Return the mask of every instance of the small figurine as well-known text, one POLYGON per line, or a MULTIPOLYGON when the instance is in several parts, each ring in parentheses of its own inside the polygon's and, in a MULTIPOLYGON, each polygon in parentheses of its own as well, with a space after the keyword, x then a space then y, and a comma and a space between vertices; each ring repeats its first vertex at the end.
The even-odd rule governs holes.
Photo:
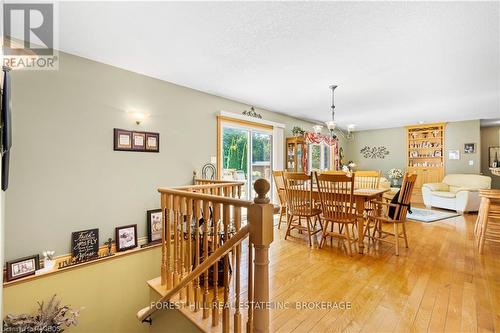
POLYGON ((112 239, 110 238, 109 237, 107 242, 104 243, 107 245, 107 255, 110 256, 111 256, 112 252, 112 239))

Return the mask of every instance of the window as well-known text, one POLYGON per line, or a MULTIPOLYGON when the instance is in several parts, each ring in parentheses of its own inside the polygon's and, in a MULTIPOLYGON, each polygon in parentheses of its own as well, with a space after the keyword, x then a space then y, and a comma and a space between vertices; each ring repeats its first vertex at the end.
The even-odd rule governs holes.
POLYGON ((308 169, 312 171, 313 170, 327 170, 331 168, 331 147, 323 143, 319 144, 308 144, 308 169))

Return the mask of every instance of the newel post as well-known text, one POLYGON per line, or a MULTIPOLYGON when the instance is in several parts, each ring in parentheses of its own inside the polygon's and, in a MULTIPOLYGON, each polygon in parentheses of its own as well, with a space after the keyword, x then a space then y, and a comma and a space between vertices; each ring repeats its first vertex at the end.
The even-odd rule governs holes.
POLYGON ((257 194, 253 205, 249 207, 248 217, 250 225, 250 242, 253 244, 255 253, 254 260, 254 295, 253 328, 253 332, 258 333, 264 332, 265 333, 269 332, 269 314, 270 310, 269 306, 270 302, 269 289, 269 247, 273 240, 273 207, 267 195, 270 189, 270 185, 268 181, 264 179, 258 179, 254 184, 254 188, 257 194))

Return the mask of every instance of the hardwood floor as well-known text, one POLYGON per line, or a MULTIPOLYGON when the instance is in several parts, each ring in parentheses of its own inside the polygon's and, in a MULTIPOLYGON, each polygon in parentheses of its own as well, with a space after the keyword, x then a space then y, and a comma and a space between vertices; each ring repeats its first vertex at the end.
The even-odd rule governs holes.
POLYGON ((399 257, 394 255, 394 248, 389 244, 381 244, 377 250, 372 245, 364 255, 355 254, 350 258, 336 240, 321 249, 309 248, 306 234, 284 240, 285 228, 275 231, 275 239, 270 249, 271 300, 289 308, 271 310, 271 332, 493 332, 500 328, 500 266, 498 262, 500 247, 487 244, 484 255, 478 255, 473 238, 473 229, 476 215, 467 215, 431 223, 408 221, 409 249, 402 248, 399 257), (320 302, 331 302, 316 306, 309 304, 313 309, 295 309, 296 302, 320 302), (331 308, 342 302, 350 302, 351 309, 331 308))

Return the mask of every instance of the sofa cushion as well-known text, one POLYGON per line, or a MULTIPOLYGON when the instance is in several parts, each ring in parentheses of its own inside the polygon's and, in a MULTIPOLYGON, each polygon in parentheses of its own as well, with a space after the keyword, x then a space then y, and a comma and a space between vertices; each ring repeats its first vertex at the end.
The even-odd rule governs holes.
POLYGON ((428 188, 432 191, 449 191, 449 185, 444 183, 427 183, 423 184, 423 187, 428 188))
POLYGON ((432 195, 441 197, 446 198, 454 198, 456 197, 456 193, 443 191, 434 191, 433 190, 432 195))
POLYGON ((451 187, 460 188, 477 189, 475 190, 482 189, 491 189, 491 177, 479 175, 471 174, 450 174, 444 177, 443 182, 447 184, 451 187))

